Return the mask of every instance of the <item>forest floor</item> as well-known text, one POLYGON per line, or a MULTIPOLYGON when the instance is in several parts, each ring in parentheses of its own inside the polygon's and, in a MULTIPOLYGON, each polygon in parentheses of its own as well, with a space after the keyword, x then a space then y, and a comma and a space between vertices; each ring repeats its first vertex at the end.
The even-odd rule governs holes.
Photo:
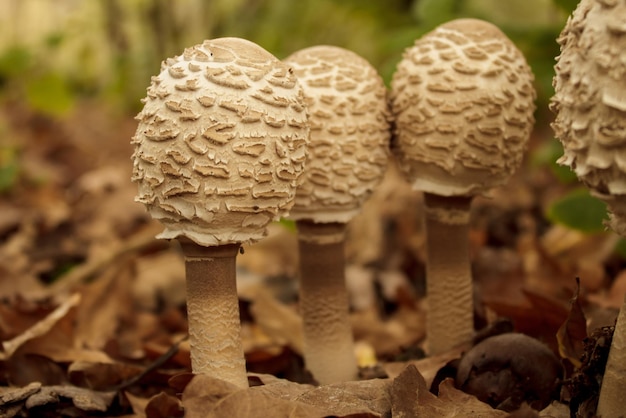
MULTIPOLYGON (((565 384, 542 413, 524 404, 515 412, 500 411, 455 388, 453 379, 444 380, 468 346, 433 357, 424 356, 425 318, 424 236, 421 198, 392 170, 348 230, 346 278, 353 310, 351 316, 363 380, 316 387, 303 366, 300 322, 297 309, 297 242, 295 232, 281 224, 272 225, 267 239, 245 247, 237 261, 243 339, 251 388, 243 391, 211 377, 191 375, 187 333, 183 258, 177 244, 154 239, 161 228, 134 199, 137 186, 130 182, 132 138, 137 122, 92 103, 84 103, 78 111, 58 120, 39 115, 16 103, 0 109, 2 179, 0 194, 0 417, 40 416, 210 417, 407 417, 414 416, 479 417, 569 417, 572 399, 581 404, 581 412, 593 411, 593 387, 587 391, 590 402, 581 401, 572 385, 586 335, 599 327, 612 325, 626 290, 626 263, 614 250, 618 238, 611 233, 584 234, 549 222, 544 215, 548 203, 566 189, 546 168, 525 164, 508 185, 474 201, 470 239, 478 335, 498 332, 498 326, 525 334, 544 343, 566 367, 565 384), (427 390, 439 380, 438 396, 427 390)), ((547 131, 533 143, 553 139, 547 131)))

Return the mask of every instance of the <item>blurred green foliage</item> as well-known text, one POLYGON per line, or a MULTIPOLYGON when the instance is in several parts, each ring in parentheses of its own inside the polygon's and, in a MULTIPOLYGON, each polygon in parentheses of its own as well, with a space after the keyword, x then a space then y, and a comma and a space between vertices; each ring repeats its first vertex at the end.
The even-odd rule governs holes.
POLYGON ((548 219, 554 223, 558 223, 585 233, 598 233, 606 230, 605 221, 608 220, 606 208, 606 204, 598 199, 590 195, 590 192, 585 188, 581 187, 573 190, 552 204, 547 212, 548 219))
POLYGON ((38 110, 55 115, 72 109, 73 97, 90 96, 101 97, 131 113, 137 111, 151 76, 158 73, 161 59, 181 53, 184 48, 214 37, 235 36, 251 39, 282 59, 298 49, 317 44, 332 44, 350 49, 363 56, 379 69, 384 79, 388 82, 403 51, 417 38, 445 21, 460 17, 476 17, 491 21, 507 33, 526 55, 536 74, 541 110, 551 95, 552 66, 559 49, 555 40, 575 2, 570 0, 346 0, 84 0, 79 2, 68 0, 3 0, 0 4, 0 95, 18 95, 38 110))
POLYGON ((0 194, 10 190, 16 183, 18 178, 19 172, 18 153, 16 148, 7 146, 0 145, 0 194))

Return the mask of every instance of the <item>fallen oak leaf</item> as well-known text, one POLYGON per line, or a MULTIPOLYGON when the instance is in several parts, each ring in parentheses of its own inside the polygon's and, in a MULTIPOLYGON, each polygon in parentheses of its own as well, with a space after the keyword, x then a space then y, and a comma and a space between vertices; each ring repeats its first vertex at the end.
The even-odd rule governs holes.
POLYGON ((422 359, 406 362, 391 362, 383 364, 383 368, 388 377, 393 379, 399 376, 406 368, 409 363, 415 366, 426 383, 427 387, 431 387, 432 383, 440 369, 450 362, 454 360, 460 359, 464 351, 467 351, 468 347, 458 347, 443 353, 426 357, 422 359))
POLYGON ((160 392, 160 393, 150 398, 150 399, 145 408, 145 413, 147 418, 182 418, 185 414, 179 399, 164 392, 160 392))
POLYGON ((74 330, 74 346, 97 350, 102 350, 107 342, 114 337, 122 318, 132 316, 132 304, 130 286, 133 280, 134 268, 133 263, 127 259, 114 263, 93 281, 81 289, 82 301, 77 310, 76 322, 74 330))
POLYGON ((584 350, 584 339, 587 338, 587 327, 586 318, 579 301, 580 291, 580 280, 576 278, 577 287, 574 297, 571 301, 571 305, 569 313, 566 319, 558 330, 556 335, 558 344, 558 348, 559 354, 562 358, 567 359, 578 369, 582 365, 581 360, 584 350))
POLYGON ((100 392, 78 387, 65 385, 57 385, 53 386, 44 386, 38 391, 27 398, 25 405, 27 409, 31 409, 42 406, 61 402, 62 398, 66 398, 70 400, 75 407, 83 411, 96 411, 103 412, 107 410, 116 395, 116 392, 100 392))
POLYGON ((185 389, 182 396, 182 401, 186 418, 218 418, 227 417, 250 418, 264 416, 298 418, 320 418, 325 416, 322 411, 313 406, 278 398, 274 398, 270 394, 259 391, 257 387, 242 389, 225 381, 205 375, 195 375, 185 389))
POLYGON ((303 393, 294 400, 300 403, 310 405, 322 410, 326 416, 346 417, 350 416, 369 417, 382 417, 387 416, 391 410, 391 406, 388 394, 391 381, 387 379, 373 379, 360 381, 348 381, 320 386, 303 393))
POLYGON ((42 385, 38 382, 33 382, 25 386, 16 388, 14 387, 0 387, 0 408, 4 408, 8 404, 22 401, 26 399, 30 396, 39 391, 42 385))
POLYGON ((66 316, 70 309, 78 305, 81 299, 81 295, 76 293, 71 296, 43 319, 35 324, 19 335, 12 339, 2 343, 4 353, 0 353, 0 359, 5 360, 11 357, 20 346, 33 339, 44 335, 52 329, 56 323, 66 316))
POLYGON ((134 395, 127 391, 122 391, 121 395, 127 402, 130 406, 133 412, 132 417, 137 418, 146 418, 146 414, 145 410, 148 403, 149 403, 150 399, 149 399, 134 395))
POLYGON ((483 418, 496 418, 509 416, 505 411, 495 410, 475 397, 462 392, 454 388, 451 378, 444 380, 439 387, 439 397, 429 392, 426 382, 415 365, 411 364, 399 375, 393 381, 390 388, 390 394, 392 409, 392 416, 400 418, 425 417, 454 418, 463 418, 469 416, 483 418))

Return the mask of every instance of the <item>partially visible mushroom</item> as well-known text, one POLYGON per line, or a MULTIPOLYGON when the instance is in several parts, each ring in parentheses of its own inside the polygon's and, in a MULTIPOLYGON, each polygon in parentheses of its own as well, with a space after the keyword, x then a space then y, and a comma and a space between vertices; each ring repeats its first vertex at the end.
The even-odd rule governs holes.
POLYGON ((377 71, 364 59, 351 51, 331 46, 316 46, 296 52, 285 60, 292 66, 302 85, 306 99, 311 129, 309 151, 303 183, 297 188, 296 201, 290 216, 297 221, 300 262, 300 310, 304 323, 305 363, 317 381, 322 384, 356 379, 358 373, 349 315, 349 305, 344 276, 345 265, 344 240, 346 225, 360 210, 361 206, 382 179, 388 163, 389 119, 385 86, 377 71))
MULTIPOLYGON (((582 0, 568 21, 558 40, 562 50, 555 66, 556 74, 554 80, 555 93, 550 106, 557 116, 552 126, 564 149, 564 154, 558 162, 571 168, 592 193, 606 203, 610 214, 610 227, 621 236, 626 236, 626 2, 614 0, 582 0)), ((626 412, 626 399, 624 392, 626 385, 626 299, 618 317, 601 389, 597 413, 603 417, 618 417, 626 412)))
POLYGON ((473 333, 472 281, 468 248, 468 228, 470 203, 473 197, 505 183, 520 165, 533 124, 534 99, 533 76, 522 54, 495 25, 475 19, 458 19, 442 25, 415 42, 405 53, 392 80, 392 111, 396 119, 396 139, 392 147, 402 169, 415 189, 424 192, 426 211, 427 253, 427 294, 428 304, 427 327, 428 353, 436 354, 470 341, 473 333))
POLYGON ((558 399, 563 375, 563 368, 557 356, 545 345, 536 339, 520 333, 506 333, 486 338, 466 352, 459 362, 455 379, 456 387, 472 395, 495 408, 507 411, 517 410, 525 403, 537 410, 542 410, 548 406, 552 400, 558 399))
POLYGON ((193 373, 209 374, 242 387, 248 386, 241 339, 235 275, 235 259, 241 243, 257 241, 264 236, 269 222, 287 214, 294 202, 296 185, 305 163, 308 126, 302 91, 290 68, 256 44, 239 38, 220 38, 186 49, 182 55, 164 61, 160 74, 152 79, 142 111, 137 116, 139 124, 134 138, 133 177, 139 188, 137 201, 145 204, 152 217, 160 221, 165 228, 158 238, 179 240, 185 255, 187 283, 187 304, 193 373))

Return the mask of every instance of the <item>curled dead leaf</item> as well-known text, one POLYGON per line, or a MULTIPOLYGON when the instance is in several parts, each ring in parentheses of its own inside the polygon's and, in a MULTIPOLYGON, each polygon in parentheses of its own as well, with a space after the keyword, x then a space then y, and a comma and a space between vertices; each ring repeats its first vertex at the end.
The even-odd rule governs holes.
POLYGON ((79 304, 81 299, 80 294, 76 293, 72 295, 52 312, 43 319, 31 327, 21 334, 12 339, 2 343, 4 353, 0 355, 0 359, 7 359, 11 357, 19 347, 28 341, 41 336, 49 332, 57 322, 61 320, 71 309, 79 304))

